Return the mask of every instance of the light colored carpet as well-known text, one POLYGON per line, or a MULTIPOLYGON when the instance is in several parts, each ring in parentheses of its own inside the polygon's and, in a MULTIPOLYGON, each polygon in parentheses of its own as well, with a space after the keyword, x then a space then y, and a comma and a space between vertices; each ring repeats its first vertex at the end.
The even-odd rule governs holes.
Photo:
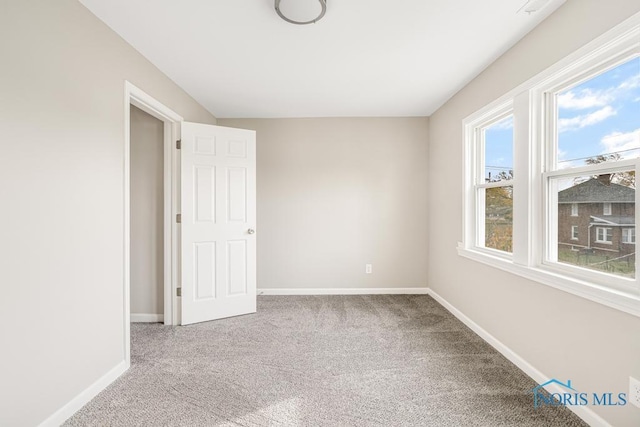
POLYGON ((132 365, 130 370, 67 421, 66 426, 523 426, 584 426, 580 420, 563 406, 534 409, 531 391, 535 383, 428 296, 259 296, 257 314, 183 327, 168 327, 158 324, 132 324, 132 365))

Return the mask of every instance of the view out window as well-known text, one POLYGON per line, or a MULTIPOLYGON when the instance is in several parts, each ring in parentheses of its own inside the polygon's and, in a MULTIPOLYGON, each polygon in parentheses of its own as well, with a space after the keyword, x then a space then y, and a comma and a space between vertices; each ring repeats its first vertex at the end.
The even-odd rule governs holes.
POLYGON ((625 228, 627 229, 622 229, 622 243, 631 244, 635 244, 635 228, 625 228))
POLYGON ((635 58, 598 74, 581 80, 579 84, 562 88, 549 94, 548 108, 554 109, 556 118, 554 134, 549 149, 557 155, 547 166, 547 179, 549 203, 552 209, 549 220, 547 260, 605 272, 618 276, 635 277, 635 250, 619 244, 630 237, 628 230, 625 238, 624 226, 635 225, 635 162, 631 160, 640 156, 640 71, 640 58, 635 58), (583 248, 577 253, 571 251, 571 243, 567 240, 575 240, 574 230, 569 222, 569 216, 577 217, 580 223, 588 224, 583 248), (580 173, 573 172, 580 167, 580 173), (573 208, 579 204, 580 210, 573 208))
POLYGON ((476 180, 478 207, 478 239, 477 246, 489 248, 505 252, 512 252, 513 218, 513 186, 511 182, 514 176, 513 167, 513 116, 509 115, 505 117, 499 117, 491 123, 477 129, 477 149, 478 159, 481 165, 478 169, 476 180))

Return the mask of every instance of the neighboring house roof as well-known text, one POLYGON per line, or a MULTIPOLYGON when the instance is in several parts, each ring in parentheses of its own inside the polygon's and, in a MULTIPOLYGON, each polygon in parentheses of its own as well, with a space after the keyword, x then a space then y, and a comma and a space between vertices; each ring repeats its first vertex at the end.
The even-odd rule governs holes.
POLYGON ((580 203, 627 202, 631 203, 635 202, 635 189, 621 185, 613 183, 606 185, 597 179, 593 178, 582 183, 563 190, 558 193, 558 203, 580 203))
POLYGON ((635 225, 635 217, 631 216, 611 216, 601 217, 591 216, 592 221, 593 220, 592 224, 597 225, 605 225, 603 224, 612 225, 635 225))

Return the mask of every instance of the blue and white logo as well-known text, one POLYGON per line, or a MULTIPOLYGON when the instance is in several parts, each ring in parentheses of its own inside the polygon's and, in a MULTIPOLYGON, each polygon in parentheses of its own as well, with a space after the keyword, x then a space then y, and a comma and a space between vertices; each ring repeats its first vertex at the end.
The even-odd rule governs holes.
POLYGON ((580 392, 572 387, 571 379, 564 383, 556 379, 552 379, 542 384, 541 384, 532 389, 534 396, 534 407, 538 408, 542 406, 585 406, 589 405, 596 406, 624 406, 627 402, 627 397, 626 393, 615 393, 611 392, 599 393, 592 393, 580 392), (562 391, 550 393, 546 389, 549 385, 562 391))

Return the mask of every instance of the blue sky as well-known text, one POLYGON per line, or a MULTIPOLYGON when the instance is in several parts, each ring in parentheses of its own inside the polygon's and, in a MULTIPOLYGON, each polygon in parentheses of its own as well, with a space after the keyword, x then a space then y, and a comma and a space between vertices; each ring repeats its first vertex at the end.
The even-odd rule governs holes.
POLYGON ((501 171, 508 173, 509 170, 513 170, 513 115, 502 120, 485 129, 485 178, 494 180, 494 177, 498 175, 501 171))
MULTIPOLYGON (((562 92, 557 95, 558 111, 558 167, 562 168, 585 165, 585 158, 603 154, 618 152, 622 158, 640 157, 640 58, 635 58, 606 72, 562 92)), ((492 177, 502 170, 510 170, 513 163, 511 120, 508 118, 486 129, 485 137, 486 145, 486 166, 485 177, 490 171, 492 177)))

